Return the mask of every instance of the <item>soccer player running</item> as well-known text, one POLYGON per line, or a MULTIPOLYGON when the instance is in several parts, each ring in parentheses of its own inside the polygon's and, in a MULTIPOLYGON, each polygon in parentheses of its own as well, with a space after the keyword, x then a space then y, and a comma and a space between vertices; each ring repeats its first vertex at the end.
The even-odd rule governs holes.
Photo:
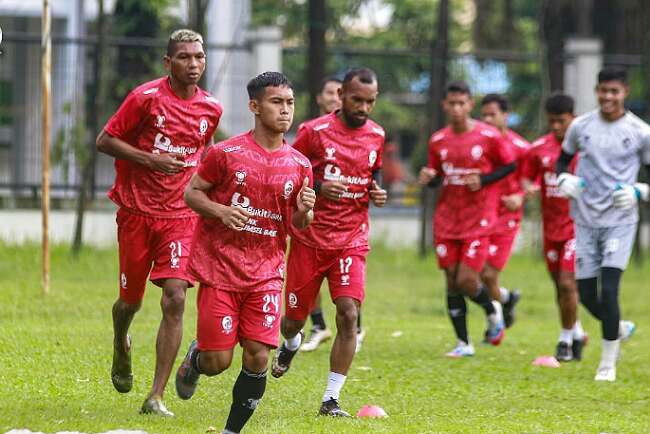
MULTIPOLYGON (((535 141, 524 162, 522 182, 529 197, 535 194, 541 189, 541 204, 543 227, 543 250, 545 261, 556 291, 556 298, 560 314, 561 330, 556 348, 556 359, 562 361, 581 360, 583 347, 587 339, 580 322, 577 318, 578 294, 575 278, 575 244, 574 225, 569 212, 569 202, 565 196, 560 193, 555 168, 562 149, 562 144, 567 130, 574 118, 574 100, 568 95, 557 93, 550 96, 545 103, 545 108, 548 126, 550 132, 535 141)), ((577 157, 573 157, 569 165, 569 172, 574 173, 577 157)))
POLYGON ((186 291, 193 281, 186 269, 194 227, 198 217, 183 201, 183 192, 195 170, 204 148, 210 145, 223 109, 218 101, 197 86, 205 68, 206 60, 201 35, 190 30, 176 30, 170 37, 163 63, 169 75, 141 85, 132 91, 101 132, 96 141, 98 150, 115 158, 116 180, 108 195, 118 206, 117 217, 119 252, 120 284, 119 296, 112 309, 114 335, 111 377, 114 387, 121 393, 129 393, 133 384, 131 360, 131 340, 128 329, 142 302, 147 278, 162 289, 161 305, 162 313, 156 344, 156 363, 152 387, 141 409, 141 413, 151 413, 163 416, 174 416, 165 406, 162 398, 182 337, 182 321, 186 291))
POLYGON ((282 333, 285 339, 272 361, 272 375, 279 378, 286 373, 301 343, 302 337, 301 330, 318 294, 323 279, 327 277, 331 297, 336 307, 337 334, 331 350, 328 379, 319 414, 330 416, 351 416, 339 407, 339 396, 355 354, 358 314, 365 295, 365 273, 369 228, 368 215, 369 201, 380 207, 386 204, 387 194, 379 185, 382 152, 385 134, 383 129, 368 118, 375 104, 378 93, 377 77, 374 72, 366 68, 358 68, 350 71, 345 75, 340 93, 342 103, 341 110, 305 123, 299 132, 294 147, 309 158, 314 168, 315 185, 319 198, 316 205, 314 223, 304 232, 293 231, 287 269, 287 279, 285 292, 286 310, 282 322, 282 333))
POLYGON ((278 346, 285 250, 289 226, 303 230, 312 220, 316 194, 311 188, 312 170, 308 160, 284 141, 284 135, 290 128, 294 111, 294 97, 292 85, 282 73, 265 71, 248 82, 249 108, 255 117, 255 129, 212 146, 185 190, 185 200, 201 216, 197 225, 189 268, 200 284, 197 300, 197 340, 191 343, 186 356, 176 374, 176 387, 179 398, 190 399, 195 392, 200 374, 211 376, 218 375, 229 367, 232 361, 234 348, 238 342, 243 348, 242 369, 233 387, 231 408, 223 433, 239 433, 254 412, 265 392, 269 351, 278 346))
POLYGON ((511 291, 499 285, 499 276, 509 260, 523 214, 524 191, 521 182, 521 169, 530 144, 515 132, 508 128, 508 119, 509 105, 507 100, 504 96, 497 94, 488 94, 482 99, 480 113, 482 121, 498 129, 504 139, 503 143, 509 146, 517 164, 517 170, 498 182, 498 186, 501 190, 498 207, 498 218, 488 239, 488 257, 485 265, 481 273, 481 279, 491 298, 501 303, 503 308, 503 315, 506 328, 510 327, 515 321, 515 307, 521 297, 518 290, 511 291))
POLYGON ((500 189, 495 183, 516 170, 516 165, 509 146, 495 128, 469 117, 474 104, 466 82, 456 81, 447 85, 442 105, 448 120, 448 125, 432 135, 429 144, 429 164, 420 170, 419 181, 422 185, 442 185, 434 216, 434 241, 439 265, 444 271, 446 276, 448 313, 458 340, 456 347, 445 355, 454 358, 472 356, 476 353, 468 337, 465 295, 483 308, 487 317, 486 340, 493 345, 499 345, 504 336, 505 328, 500 303, 491 301, 487 292, 480 283, 480 273, 483 269, 488 256, 488 239, 494 225, 497 221, 500 189))
POLYGON ((624 101, 629 92, 626 70, 619 67, 606 67, 598 73, 596 92, 599 108, 576 118, 568 129, 557 165, 559 190, 571 199, 571 212, 575 222, 576 238, 576 277, 581 302, 595 318, 601 321, 602 337, 601 360, 595 376, 595 381, 616 381, 616 367, 621 341, 627 339, 634 330, 634 324, 627 321, 621 323, 618 296, 621 277, 628 263, 634 242, 638 221, 638 200, 648 200, 650 187, 646 184, 636 183, 639 170, 643 163, 650 174, 650 127, 624 107, 624 101), (568 171, 570 163, 576 153, 578 158, 575 176, 568 171))

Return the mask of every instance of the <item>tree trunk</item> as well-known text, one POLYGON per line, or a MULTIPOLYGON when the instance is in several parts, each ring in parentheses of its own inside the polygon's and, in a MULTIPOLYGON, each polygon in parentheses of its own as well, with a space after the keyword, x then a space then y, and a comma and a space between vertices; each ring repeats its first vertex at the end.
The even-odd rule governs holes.
POLYGON ((316 102, 316 97, 319 92, 320 85, 325 76, 326 50, 325 32, 327 27, 327 13, 325 0, 309 0, 308 11, 308 50, 307 83, 310 97, 309 110, 309 118, 316 118, 319 114, 319 108, 316 102))

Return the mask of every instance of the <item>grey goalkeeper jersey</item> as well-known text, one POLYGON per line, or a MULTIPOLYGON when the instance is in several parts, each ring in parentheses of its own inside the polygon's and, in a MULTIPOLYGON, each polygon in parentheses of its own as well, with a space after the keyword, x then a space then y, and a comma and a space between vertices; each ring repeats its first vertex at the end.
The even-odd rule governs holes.
POLYGON ((650 126, 633 114, 629 112, 614 122, 608 122, 601 117, 599 110, 594 110, 576 118, 569 127, 562 146, 564 151, 573 155, 578 154, 576 174, 584 180, 585 188, 579 198, 571 201, 571 214, 576 224, 592 227, 610 227, 627 224, 632 224, 638 222, 638 209, 620 210, 613 206, 613 192, 618 184, 632 184, 636 182, 641 164, 650 164, 650 126))

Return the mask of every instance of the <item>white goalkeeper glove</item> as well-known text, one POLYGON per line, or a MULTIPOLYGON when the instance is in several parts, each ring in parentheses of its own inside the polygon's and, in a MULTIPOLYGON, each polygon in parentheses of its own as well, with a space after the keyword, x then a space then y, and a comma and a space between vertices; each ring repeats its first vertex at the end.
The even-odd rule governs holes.
POLYGON ((561 195, 568 198, 577 199, 585 188, 585 183, 583 179, 577 176, 564 172, 558 176, 558 187, 561 195))
POLYGON ((648 201, 650 194, 650 187, 648 184, 640 183, 635 183, 634 185, 624 184, 618 184, 613 194, 614 203, 614 207, 625 210, 633 208, 639 200, 648 201))

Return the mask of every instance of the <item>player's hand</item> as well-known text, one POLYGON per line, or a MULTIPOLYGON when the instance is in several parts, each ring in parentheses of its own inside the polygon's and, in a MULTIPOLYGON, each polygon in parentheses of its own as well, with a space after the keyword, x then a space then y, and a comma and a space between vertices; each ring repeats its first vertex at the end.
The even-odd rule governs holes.
POLYGON ((613 194, 614 203, 614 207, 624 210, 632 209, 640 199, 647 201, 650 194, 650 188, 649 184, 637 183, 633 185, 625 184, 618 184, 613 194))
POLYGON ((162 172, 168 175, 174 174, 180 172, 184 168, 185 164, 181 154, 171 153, 167 153, 163 154, 149 154, 147 167, 155 171, 162 172))
POLYGON ((387 199, 387 191, 379 186, 375 180, 373 180, 369 191, 369 195, 375 206, 379 207, 383 207, 386 203, 387 199))
POLYGON ((564 197, 568 198, 577 199, 585 188, 585 184, 583 179, 577 176, 564 172, 558 176, 558 186, 560 194, 564 197))
POLYGON ((426 166, 421 168, 418 178, 418 183, 423 186, 425 186, 429 184, 429 182, 435 178, 437 172, 433 168, 427 167, 426 166))
POLYGON ((305 213, 310 211, 314 208, 316 199, 316 194, 314 190, 309 187, 309 178, 305 177, 301 188, 298 194, 297 199, 297 207, 298 211, 305 213))
POLYGON ((469 190, 473 192, 480 190, 482 186, 480 176, 481 175, 474 173, 470 174, 469 174, 464 177, 464 183, 469 190))
POLYGON ((515 211, 521 208, 523 204, 524 198, 523 194, 514 193, 510 195, 505 195, 500 198, 506 208, 510 211, 515 211))
POLYGON ((339 182, 333 181, 326 181, 321 184, 320 193, 327 198, 331 200, 339 201, 344 193, 347 192, 348 188, 345 184, 339 182))
POLYGON ((222 212, 220 218, 223 224, 228 228, 240 231, 244 228, 246 223, 250 219, 251 215, 247 210, 239 206, 232 206, 230 207, 225 207, 222 212))

